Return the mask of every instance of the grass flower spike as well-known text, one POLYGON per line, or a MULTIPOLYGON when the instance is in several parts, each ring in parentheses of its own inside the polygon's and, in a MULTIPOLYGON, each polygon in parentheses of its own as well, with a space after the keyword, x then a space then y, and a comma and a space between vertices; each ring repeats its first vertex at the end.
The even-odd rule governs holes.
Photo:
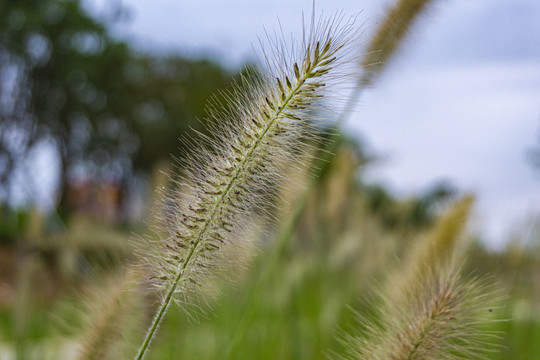
POLYGON ((444 269, 452 266, 463 254, 464 247, 463 236, 474 202, 474 196, 467 195, 454 203, 441 217, 436 223, 428 234, 420 238, 414 243, 406 254, 400 270, 389 276, 389 282, 386 290, 390 297, 397 302, 406 298, 406 294, 410 293, 410 285, 423 274, 431 272, 435 269, 444 269))
POLYGON ((371 84, 382 71, 388 61, 392 59, 401 46, 413 26, 418 19, 435 1, 433 0, 398 0, 394 4, 388 11, 370 42, 362 60, 362 65, 364 69, 369 69, 363 76, 361 80, 361 84, 371 84))
POLYGON ((460 275, 460 267, 456 265, 460 252, 459 241, 475 198, 469 194, 456 202, 439 220, 428 235, 420 240, 412 249, 401 266, 388 276, 389 281, 379 294, 376 319, 361 315, 359 320, 360 332, 345 340, 350 352, 350 359, 377 359, 410 360, 446 359, 484 359, 487 352, 492 349, 492 334, 482 330, 481 324, 487 320, 489 311, 486 304, 495 302, 493 294, 483 281, 472 279, 463 279, 460 275))
POLYGON ((315 136, 316 132, 312 127, 314 117, 322 108, 320 98, 328 94, 334 83, 343 81, 347 64, 353 63, 348 46, 357 34, 351 21, 347 21, 341 14, 328 20, 311 21, 300 46, 286 46, 282 37, 268 38, 273 54, 265 53, 265 62, 258 72, 252 72, 235 84, 233 89, 223 94, 229 110, 222 110, 224 105, 215 100, 209 107, 211 138, 201 135, 197 141, 190 141, 190 153, 185 156, 185 174, 181 180, 177 180, 175 190, 168 193, 160 216, 161 230, 167 235, 161 240, 152 242, 150 251, 145 250, 142 256, 149 266, 153 283, 163 290, 162 301, 137 358, 142 358, 172 299, 189 304, 199 293, 203 285, 229 261, 223 254, 227 247, 235 246, 242 241, 242 235, 255 218, 267 216, 269 205, 268 196, 276 193, 276 187, 284 178, 283 166, 298 162, 292 161, 301 155, 306 139, 315 136))
POLYGON ((459 269, 455 267, 442 272, 434 271, 423 275, 410 289, 416 296, 409 298, 407 302, 395 307, 386 306, 379 323, 364 323, 365 329, 364 336, 358 338, 351 352, 352 359, 388 360, 471 359, 484 359, 487 352, 493 348, 490 339, 491 334, 483 332, 480 328, 481 320, 490 313, 485 305, 491 294, 486 292, 485 286, 475 280, 462 280, 459 275, 459 269))
POLYGON ((144 297, 142 289, 138 288, 142 274, 136 266, 130 266, 107 281, 104 288, 92 288, 86 306, 88 314, 95 314, 86 321, 86 330, 77 356, 77 360, 95 360, 114 359, 124 357, 128 354, 133 354, 137 349, 131 341, 140 335, 139 331, 142 327, 144 315, 144 297))

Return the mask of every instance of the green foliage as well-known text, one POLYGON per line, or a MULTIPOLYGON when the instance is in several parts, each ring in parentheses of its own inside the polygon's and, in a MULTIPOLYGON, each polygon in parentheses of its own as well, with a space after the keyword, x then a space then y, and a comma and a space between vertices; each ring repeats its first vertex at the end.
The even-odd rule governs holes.
POLYGON ((27 226, 29 216, 28 211, 22 210, 14 210, 9 208, 5 206, 0 206, 0 244, 9 244, 14 243, 15 239, 23 235, 25 230, 27 226))

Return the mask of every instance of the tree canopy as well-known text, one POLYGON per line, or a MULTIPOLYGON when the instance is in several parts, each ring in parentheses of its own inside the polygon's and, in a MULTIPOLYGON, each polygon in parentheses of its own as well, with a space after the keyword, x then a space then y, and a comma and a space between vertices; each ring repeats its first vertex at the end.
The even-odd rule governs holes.
POLYGON ((53 1, 21 0, 4 2, 0 6, 0 137, 0 201, 9 201, 12 175, 27 159, 31 151, 45 142, 56 149, 60 162, 60 174, 59 199, 60 203, 72 173, 82 170, 94 176, 119 180, 139 171, 148 171, 159 160, 175 153, 182 144, 177 140, 189 127, 202 128, 197 118, 204 119, 205 102, 216 89, 225 87, 231 80, 231 74, 209 60, 186 59, 176 55, 162 56, 137 52, 127 43, 111 36, 106 24, 92 17, 79 1, 71 0, 53 1))

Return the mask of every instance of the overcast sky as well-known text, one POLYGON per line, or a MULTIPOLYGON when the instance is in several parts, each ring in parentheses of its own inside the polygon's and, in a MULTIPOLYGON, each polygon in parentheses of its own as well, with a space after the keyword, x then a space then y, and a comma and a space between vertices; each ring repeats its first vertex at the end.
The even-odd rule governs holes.
MULTIPOLYGON (((528 215, 540 212, 540 171, 536 173, 526 161, 527 150, 540 142, 540 0, 445 0, 437 2, 417 25, 401 52, 375 87, 364 92, 360 103, 346 125, 350 132, 366 140, 371 149, 386 158, 368 174, 370 179, 383 182, 399 194, 406 195, 428 188, 434 181, 449 180, 463 191, 472 190, 478 195, 476 229, 495 246, 500 246, 515 226, 528 215)), ((196 1, 162 0, 124 0, 123 4, 130 9, 130 20, 116 27, 115 31, 120 37, 132 40, 141 49, 178 52, 191 56, 211 56, 234 68, 253 56, 252 44, 257 44, 257 35, 264 35, 263 26, 270 30, 276 27, 278 17, 286 33, 300 34, 301 12, 311 13, 312 0, 247 1, 200 0, 196 1)), ((317 0, 317 10, 330 14, 342 8, 346 14, 360 13, 358 22, 365 23, 366 35, 375 27, 388 2, 379 0, 329 1, 317 0)), ((87 1, 99 11, 100 0, 87 1)))

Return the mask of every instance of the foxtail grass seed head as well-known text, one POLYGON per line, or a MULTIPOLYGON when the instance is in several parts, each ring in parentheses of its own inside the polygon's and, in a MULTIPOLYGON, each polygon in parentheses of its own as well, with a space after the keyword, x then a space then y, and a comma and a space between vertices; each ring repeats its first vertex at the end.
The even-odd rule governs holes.
POLYGON ((444 269, 452 266, 464 252, 463 240, 468 218, 469 218, 475 199, 473 195, 466 195, 454 203, 438 220, 430 231, 426 235, 421 237, 408 249, 403 262, 402 270, 393 274, 388 279, 387 291, 392 293, 392 297, 396 302, 401 300, 409 291, 411 282, 414 282, 416 278, 435 269, 444 269))
POLYGON ((380 25, 377 29, 368 46, 362 61, 362 67, 366 70, 361 80, 361 84, 370 84, 381 72, 385 65, 394 55, 399 49, 405 38, 416 21, 434 1, 432 0, 397 0, 393 6, 388 10, 380 25))
POLYGON ((223 256, 225 248, 241 245, 247 228, 260 218, 268 218, 272 203, 267 200, 269 195, 276 194, 276 185, 283 182, 285 165, 296 164, 295 159, 303 155, 307 138, 317 137, 316 123, 321 111, 329 106, 328 102, 323 103, 320 98, 334 95, 338 84, 348 79, 348 67, 354 69, 355 57, 351 54, 357 35, 353 17, 348 19, 339 14, 329 19, 317 20, 313 14, 310 23, 304 27, 304 35, 301 43, 287 43, 284 36, 267 37, 269 47, 263 47, 264 60, 257 71, 251 71, 222 96, 228 104, 225 111, 223 104, 215 99, 208 108, 210 138, 201 134, 196 140, 187 139, 188 151, 183 158, 183 177, 175 180, 174 190, 167 191, 159 214, 160 232, 164 235, 161 239, 149 242, 149 246, 141 251, 141 257, 147 263, 152 283, 163 290, 163 301, 139 353, 138 360, 142 357, 168 306, 172 299, 187 304, 197 304, 194 300, 212 277, 220 273, 222 266, 239 261, 223 256))
MULTIPOLYGON (((411 286, 411 293, 417 295, 394 307, 381 305, 380 319, 375 322, 371 320, 363 320, 363 332, 354 340, 349 340, 350 358, 355 359, 386 360, 473 359, 485 359, 487 354, 493 350, 493 334, 482 330, 481 324, 490 319, 492 314, 488 303, 494 301, 492 294, 481 281, 473 279, 462 279, 459 275, 459 268, 453 267, 441 272, 435 271, 423 274, 411 286)), ((383 300, 393 303, 392 299, 388 299, 383 296, 383 300)))
POLYGON ((85 330, 76 359, 82 360, 113 359, 118 359, 136 351, 136 344, 132 342, 134 337, 140 336, 142 332, 145 314, 144 309, 144 291, 138 286, 143 275, 139 267, 131 265, 120 273, 107 280, 104 286, 95 286, 88 290, 89 296, 86 302, 86 311, 89 316, 85 321, 85 330))
POLYGON ((229 110, 223 111, 223 104, 214 101, 209 107, 209 128, 212 138, 201 135, 197 140, 189 140, 188 152, 183 159, 184 177, 175 180, 174 190, 167 192, 159 215, 160 229, 167 237, 151 243, 151 250, 140 254, 150 266, 153 284, 164 289, 174 288, 175 298, 182 301, 199 291, 199 287, 212 272, 219 272, 219 266, 228 260, 220 257, 223 247, 241 243, 246 228, 255 218, 268 212, 267 195, 275 192, 275 184, 280 182, 284 174, 282 168, 299 156, 306 137, 312 137, 314 118, 322 106, 319 99, 332 91, 332 85, 344 79, 344 65, 351 63, 350 43, 356 34, 353 23, 340 15, 328 20, 312 21, 299 48, 287 48, 279 38, 269 38, 273 53, 265 53, 265 66, 243 78, 229 91, 223 94, 229 110))

